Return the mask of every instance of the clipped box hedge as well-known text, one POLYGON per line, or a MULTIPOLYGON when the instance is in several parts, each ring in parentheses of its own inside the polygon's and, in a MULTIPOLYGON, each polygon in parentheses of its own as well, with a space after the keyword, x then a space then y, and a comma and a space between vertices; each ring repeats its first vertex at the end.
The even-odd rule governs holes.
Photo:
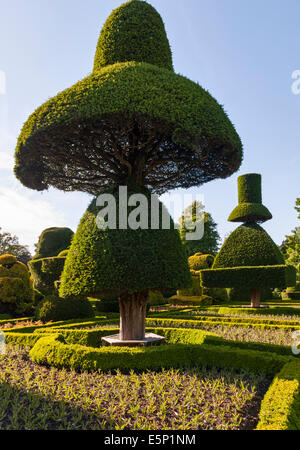
POLYGON ((40 338, 30 351, 30 357, 36 362, 79 371, 93 371, 97 370, 108 371, 120 370, 127 373, 131 370, 158 370, 165 368, 193 367, 198 365, 210 367, 217 367, 249 370, 272 375, 279 371, 288 360, 288 358, 274 353, 262 352, 251 350, 236 349, 226 346, 216 346, 205 344, 199 345, 183 343, 150 347, 106 347, 96 348, 88 347, 77 344, 66 344, 64 337, 60 333, 40 338))
POLYGON ((255 287, 284 287, 295 284, 296 274, 294 266, 284 265, 272 265, 270 266, 254 266, 223 268, 210 269, 201 271, 201 285, 207 287, 224 287, 229 288, 235 286, 240 286, 252 288, 255 287))

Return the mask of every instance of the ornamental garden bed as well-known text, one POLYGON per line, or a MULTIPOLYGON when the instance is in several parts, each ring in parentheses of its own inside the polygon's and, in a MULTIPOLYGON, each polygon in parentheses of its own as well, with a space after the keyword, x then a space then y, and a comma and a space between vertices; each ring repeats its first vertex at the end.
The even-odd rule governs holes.
POLYGON ((142 348, 101 347, 101 337, 118 332, 117 318, 107 314, 97 318, 52 323, 41 325, 39 323, 5 329, 9 352, 0 361, 2 369, 2 428, 116 429, 300 429, 300 362, 298 357, 293 355, 287 338, 290 333, 290 322, 300 329, 295 315, 286 324, 278 315, 268 318, 276 328, 272 329, 255 325, 254 317, 245 318, 247 324, 253 320, 252 328, 227 321, 217 322, 185 319, 192 308, 187 308, 175 313, 176 319, 150 316, 147 320, 147 331, 165 336, 166 344, 158 347, 142 348), (286 333, 286 340, 272 339, 272 333, 286 333), (44 420, 38 412, 38 407, 48 412, 44 420), (17 403, 23 406, 24 402, 29 406, 25 409, 20 407, 16 418, 17 403), (57 381, 64 379, 63 388, 57 381), (269 341, 262 338, 269 333, 269 341), (253 330, 249 341, 248 330, 253 330), (205 330, 208 322, 210 329, 205 330))

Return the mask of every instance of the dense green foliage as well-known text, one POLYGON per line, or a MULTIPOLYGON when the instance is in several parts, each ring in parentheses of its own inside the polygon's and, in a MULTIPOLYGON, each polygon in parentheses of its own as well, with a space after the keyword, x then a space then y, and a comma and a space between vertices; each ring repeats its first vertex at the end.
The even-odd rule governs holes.
MULTIPOLYGON (((249 302, 251 298, 251 288, 243 286, 239 286, 227 289, 228 299, 229 302, 249 302)), ((272 299, 272 292, 271 288, 263 288, 262 291, 261 296, 261 300, 263 301, 272 299)))
POLYGON ((2 255, 0 258, 0 314, 8 314, 14 316, 18 316, 28 312, 32 306, 34 297, 32 283, 30 278, 30 274, 25 264, 18 261, 14 255, 2 255))
POLYGON ((238 198, 239 204, 231 214, 228 220, 234 222, 263 222, 271 219, 272 215, 266 207, 262 205, 261 178, 260 174, 251 173, 238 177, 238 198))
POLYGON ((38 305, 36 309, 36 319, 44 322, 65 320, 79 318, 93 317, 94 313, 93 309, 90 303, 86 298, 82 298, 62 299, 54 295, 49 295, 44 298, 38 305))
POLYGON ((211 254, 215 255, 217 252, 219 247, 220 237, 217 229, 217 225, 210 214, 204 211, 201 203, 196 201, 186 208, 181 216, 179 225, 181 238, 186 250, 188 256, 192 256, 196 253, 211 254), (204 221, 204 233, 201 239, 188 240, 189 234, 194 231, 195 226, 201 226, 202 221, 204 221))
POLYGON ((128 173, 129 149, 122 149, 126 155, 127 161, 125 165, 116 158, 111 141, 116 134, 114 126, 132 127, 134 123, 138 124, 141 134, 149 126, 154 134, 152 147, 162 140, 160 152, 163 157, 157 161, 154 170, 146 173, 153 156, 145 162, 142 175, 145 185, 152 186, 155 191, 162 192, 172 188, 197 186, 218 177, 225 178, 235 172, 240 167, 242 156, 242 146, 239 137, 230 121, 220 105, 203 89, 197 84, 182 76, 146 63, 129 62, 114 64, 92 74, 47 102, 35 111, 24 125, 17 144, 15 174, 24 185, 32 189, 45 190, 51 185, 63 190, 81 190, 97 195, 106 185, 108 180, 112 182, 121 181, 128 173), (104 151, 97 153, 97 165, 92 157, 95 151, 95 144, 87 142, 84 136, 97 128, 97 146, 104 151), (66 167, 58 158, 55 149, 62 147, 74 168, 66 167), (173 170, 169 179, 155 175, 159 169, 169 171, 173 170), (174 177, 174 159, 178 160, 177 166, 183 174, 174 177), (205 161, 198 149, 202 142, 205 149, 205 161), (106 166, 108 157, 112 160, 111 168, 106 166), (102 129, 107 129, 109 134, 104 133, 102 129), (78 137, 79 129, 83 134, 78 137))
POLYGON ((233 210, 228 219, 228 221, 235 222, 263 222, 272 219, 272 215, 264 205, 256 203, 241 203, 233 210))
POLYGON ((186 294, 185 291, 180 291, 179 290, 178 295, 174 296, 169 299, 169 303, 173 305, 182 305, 187 306, 185 305, 198 306, 209 306, 213 304, 213 299, 211 296, 207 295, 203 295, 201 294, 197 296, 189 291, 188 290, 186 294))
POLYGON ((34 281, 34 285, 35 289, 39 290, 43 294, 48 294, 56 290, 54 283, 60 279, 64 266, 66 258, 64 257, 48 257, 50 258, 45 258, 33 260, 28 263, 30 271, 34 281))
POLYGON ((53 227, 44 230, 41 234, 38 241, 36 245, 36 253, 33 259, 38 259, 52 257, 56 256, 62 251, 66 249, 70 246, 73 235, 73 231, 68 228, 63 228, 53 227))
MULTIPOLYGON (((292 264, 296 268, 297 272, 297 280, 300 281, 300 227, 298 226, 293 230, 292 230, 291 234, 287 236, 281 246, 281 250, 284 255, 285 260, 287 264, 292 264)), ((297 198, 295 206, 295 210, 300 214, 300 198, 297 198)), ((298 219, 300 218, 299 214, 298 219)))
POLYGON ((21 245, 17 237, 8 232, 2 232, 0 226, 0 254, 7 254, 14 255, 17 259, 19 261, 25 264, 31 259, 31 255, 27 246, 21 245))
POLYGON ((293 430, 300 430, 300 366, 299 361, 292 361, 294 362, 287 363, 275 377, 272 384, 264 398, 261 405, 260 420, 256 430, 284 430, 288 429, 293 430))
POLYGON ((198 271, 202 269, 206 269, 211 268, 214 262, 214 258, 212 255, 208 254, 196 253, 188 258, 188 262, 190 269, 194 271, 198 271))
POLYGON ((262 202, 261 179, 261 175, 252 173, 244 175, 238 177, 238 199, 239 203, 252 203, 261 204, 262 202))
POLYGON ((162 19, 156 10, 149 4, 143 1, 132 0, 115 9, 107 19, 102 29, 99 40, 95 56, 94 67, 94 71, 98 70, 106 66, 121 62, 133 61, 150 63, 166 69, 173 70, 172 55, 162 19))
POLYGON ((229 367, 238 369, 242 368, 272 374, 281 369, 286 361, 286 357, 278 355, 250 350, 239 350, 224 346, 200 345, 188 344, 185 340, 190 338, 185 335, 184 344, 165 345, 145 348, 133 347, 111 347, 91 348, 74 344, 65 344, 63 336, 58 334, 40 338, 30 352, 30 356, 35 362, 46 363, 59 367, 65 367, 69 369, 93 371, 99 369, 104 371, 117 369, 127 372, 131 370, 146 370, 150 368, 154 370, 171 367, 192 367, 198 364, 213 367, 229 367))
POLYGON ((296 277, 296 273, 293 266, 279 265, 266 266, 249 266, 226 268, 220 268, 201 271, 201 282, 204 287, 227 287, 229 288, 235 286, 251 288, 255 287, 259 288, 266 287, 279 287, 283 288, 295 284, 296 277))
POLYGON ((230 267, 253 266, 276 265, 284 264, 283 258, 277 246, 263 228, 257 224, 249 223, 240 226, 230 234, 230 235, 225 241, 220 251, 216 257, 213 265, 213 269, 230 267))
POLYGON ((66 257, 68 253, 68 250, 67 249, 62 251, 56 256, 61 257, 66 257))
MULTIPOLYGON (((160 220, 159 229, 150 229, 151 221, 151 205, 148 201, 149 214, 146 225, 149 229, 118 229, 118 224, 116 229, 99 229, 96 222, 96 218, 100 210, 96 205, 96 200, 93 200, 83 217, 70 247, 61 279, 60 293, 62 297, 81 295, 97 296, 112 294, 117 294, 125 290, 133 292, 166 288, 181 288, 188 287, 191 283, 190 275, 185 252, 180 240, 179 234, 170 218, 171 229, 162 229, 162 213, 164 206, 160 202, 160 220)), ((146 189, 128 188, 128 195, 139 192, 145 194, 149 200, 150 193, 146 189)), ((123 205, 119 205, 119 190, 112 190, 115 196, 117 205, 117 213, 123 205)), ((128 207, 128 218, 133 211, 136 207, 128 207)))

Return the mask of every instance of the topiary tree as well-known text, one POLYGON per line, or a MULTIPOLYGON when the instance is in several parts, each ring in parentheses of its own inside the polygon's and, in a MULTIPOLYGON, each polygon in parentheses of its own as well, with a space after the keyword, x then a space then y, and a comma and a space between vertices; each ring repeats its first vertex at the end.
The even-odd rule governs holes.
POLYGON ((7 313, 13 316, 23 314, 30 310, 33 304, 34 294, 29 272, 25 264, 19 262, 15 256, 7 254, 0 256, 0 313, 7 313))
POLYGON ((211 268, 214 262, 214 256, 209 254, 203 254, 198 252, 188 258, 188 263, 191 270, 196 271, 207 268, 211 268))
POLYGON ((261 176, 257 174, 249 174, 238 177, 239 204, 231 214, 228 220, 236 222, 240 221, 244 223, 229 235, 215 259, 212 269, 201 271, 201 282, 204 287, 235 287, 251 289, 251 307, 260 307, 262 288, 273 287, 284 287, 291 284, 295 284, 295 269, 291 266, 284 265, 283 257, 277 246, 270 237, 257 222, 264 222, 272 217, 269 211, 261 203, 261 176))
POLYGON ((217 225, 210 214, 203 211, 203 217, 198 215, 196 210, 201 211, 203 207, 199 202, 195 201, 188 207, 184 211, 180 219, 180 235, 188 256, 192 256, 196 253, 211 254, 216 255, 219 248, 220 237, 217 229, 217 225), (204 233, 201 239, 188 240, 187 237, 190 232, 193 231, 195 225, 203 220, 204 222, 204 233))
MULTIPOLYGON (((174 73, 170 48, 162 19, 155 9, 145 1, 131 0, 113 11, 102 29, 96 52, 93 73, 47 102, 35 111, 25 124, 19 137, 16 152, 15 175, 25 186, 38 190, 47 189, 50 185, 65 191, 79 190, 95 195, 112 192, 118 202, 118 186, 128 186, 129 193, 143 193, 148 199, 151 193, 160 194, 170 189, 197 186, 216 178, 227 178, 239 168, 242 157, 242 146, 238 135, 223 109, 210 94, 195 83, 180 75, 174 73)), ((67 297, 71 295, 88 295, 99 297, 116 293, 119 297, 120 309, 120 340, 144 338, 145 311, 150 289, 189 287, 190 277, 186 258, 178 233, 171 222, 171 229, 145 229, 141 227, 137 229, 98 230, 95 221, 99 208, 94 200, 83 217, 68 253, 60 287, 60 295, 67 297)))
POLYGON ((44 230, 41 234, 38 241, 36 245, 36 253, 33 259, 35 260, 38 259, 57 256, 61 252, 69 247, 71 243, 72 238, 74 234, 72 230, 68 228, 63 228, 53 227, 44 230))
POLYGON ((57 290, 55 286, 55 282, 60 280, 61 275, 63 270, 66 259, 65 256, 58 257, 54 257, 44 258, 29 261, 28 265, 33 279, 34 284, 34 288, 41 292, 44 296, 45 295, 53 293, 57 290))

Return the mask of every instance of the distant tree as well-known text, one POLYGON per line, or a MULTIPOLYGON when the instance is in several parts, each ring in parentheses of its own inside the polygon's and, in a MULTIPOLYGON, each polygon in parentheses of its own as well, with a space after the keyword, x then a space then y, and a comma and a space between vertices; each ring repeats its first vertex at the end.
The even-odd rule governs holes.
POLYGON ((8 232, 2 232, 2 228, 0 228, 0 255, 6 254, 10 254, 16 256, 17 260, 25 264, 29 261, 32 257, 28 248, 28 246, 20 244, 17 236, 13 235, 8 232))
MULTIPOLYGON (((285 260, 287 264, 291 264, 296 268, 297 272, 297 280, 300 281, 300 228, 299 226, 292 230, 291 234, 286 236, 285 240, 281 243, 280 249, 283 254, 285 260)), ((299 213, 298 218, 300 220, 300 198, 297 198, 295 204, 295 210, 299 213)))
POLYGON ((195 201, 185 209, 180 219, 180 235, 188 256, 191 256, 197 253, 209 254, 216 255, 219 248, 220 236, 217 230, 217 225, 210 213, 203 211, 203 205, 199 202, 195 201), (193 227, 202 220, 204 220, 204 234, 202 238, 197 240, 186 240, 187 233, 193 232, 193 227))
POLYGON ((298 219, 300 219, 300 198, 297 198, 296 201, 295 206, 295 210, 298 212, 299 216, 298 214, 298 219))
POLYGON ((286 247, 286 252, 284 256, 286 263, 292 265, 296 268, 297 272, 297 280, 300 281, 300 227, 298 227, 293 230, 291 235, 287 236, 286 247))

